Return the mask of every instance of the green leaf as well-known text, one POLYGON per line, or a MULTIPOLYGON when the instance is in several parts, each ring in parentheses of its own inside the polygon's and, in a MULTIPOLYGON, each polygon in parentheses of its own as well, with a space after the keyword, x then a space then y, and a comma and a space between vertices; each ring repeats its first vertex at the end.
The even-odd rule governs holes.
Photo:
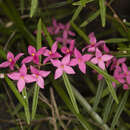
POLYGON ((88 43, 90 43, 89 38, 76 24, 73 23, 75 22, 70 22, 75 31, 80 35, 78 36, 80 36, 88 43))
POLYGON ((52 46, 53 42, 53 41, 46 27, 44 23, 42 21, 42 25, 43 31, 47 40, 50 47, 52 46))
POLYGON ((102 119, 92 108, 87 101, 76 89, 77 88, 72 87, 73 91, 75 95, 75 96, 79 102, 84 108, 88 113, 88 115, 89 113, 91 117, 105 130, 109 130, 111 129, 107 126, 108 125, 104 123, 102 119))
POLYGON ((75 113, 74 114, 80 122, 85 129, 86 130, 93 130, 89 123, 87 121, 80 113, 78 115, 76 112, 72 104, 71 103, 69 98, 68 95, 67 96, 64 90, 63 91, 62 85, 60 85, 58 81, 53 80, 53 84, 57 92, 61 98, 65 103, 67 106, 71 111, 71 112, 75 113))
POLYGON ((104 80, 100 80, 98 84, 98 87, 95 99, 93 109, 95 112, 100 101, 102 94, 105 83, 105 81, 104 80))
POLYGON ((117 109, 114 117, 111 125, 111 130, 112 130, 116 127, 115 126, 117 123, 121 114, 125 107, 125 103, 126 104, 129 93, 129 91, 126 91, 117 109))
POLYGON ((128 39, 124 38, 113 38, 105 40, 106 43, 115 43, 128 42, 128 39))
POLYGON ((67 90, 70 97, 72 103, 77 114, 78 112, 79 114, 79 110, 77 105, 76 100, 73 93, 71 86, 71 85, 67 76, 66 73, 63 73, 63 76, 62 76, 67 90))
POLYGON ((38 4, 38 0, 31 0, 31 7, 30 12, 30 16, 31 18, 34 14, 37 8, 38 4))
POLYGON ((80 7, 79 5, 75 12, 73 16, 72 17, 72 21, 71 19, 72 23, 75 19, 76 21, 76 19, 79 15, 83 8, 82 4, 80 7))
POLYGON ((24 5, 25 1, 24 3, 24 0, 20 0, 20 6, 22 15, 23 14, 25 6, 24 5))
MULTIPOLYGON (((36 118, 35 117, 36 112, 37 108, 38 100, 39 90, 39 86, 36 84, 34 87, 34 94, 33 98, 32 111, 32 119, 36 118)), ((42 23, 41 19, 39 19, 37 27, 37 50, 41 48, 42 46, 42 39, 41 35, 42 27, 42 23)), ((40 63, 41 61, 41 56, 40 58, 40 63)))
POLYGON ((106 11, 105 0, 99 0, 100 12, 101 19, 102 23, 102 26, 105 27, 106 23, 106 11))
POLYGON ((30 113, 29 109, 28 96, 26 90, 26 86, 22 91, 22 93, 24 100, 26 104, 24 107, 26 119, 28 124, 30 124, 30 113))
POLYGON ((92 63, 90 62, 85 63, 90 67, 95 70, 99 73, 106 79, 110 80, 116 83, 117 84, 119 84, 119 82, 106 72, 98 67, 92 63))
POLYGON ((89 17, 88 18, 88 19, 83 22, 80 26, 80 27, 84 27, 87 26, 87 25, 98 17, 100 13, 99 9, 98 11, 97 11, 94 13, 89 17))
POLYGON ((79 5, 80 7, 80 5, 84 6, 88 3, 93 1, 95 0, 80 0, 80 1, 72 3, 72 5, 79 5))
POLYGON ((119 103, 115 90, 112 84, 112 81, 110 79, 106 79, 106 82, 108 86, 110 92, 112 96, 117 104, 119 103))
POLYGON ((109 114, 112 107, 113 101, 114 101, 112 95, 109 95, 109 97, 107 101, 107 105, 106 103, 103 115, 103 121, 106 123, 108 119, 109 114))
POLYGON ((6 76, 5 75, 5 80, 10 88, 13 92, 16 97, 21 104, 21 105, 25 107, 26 105, 26 104, 23 98, 20 93, 17 89, 13 82, 6 76))

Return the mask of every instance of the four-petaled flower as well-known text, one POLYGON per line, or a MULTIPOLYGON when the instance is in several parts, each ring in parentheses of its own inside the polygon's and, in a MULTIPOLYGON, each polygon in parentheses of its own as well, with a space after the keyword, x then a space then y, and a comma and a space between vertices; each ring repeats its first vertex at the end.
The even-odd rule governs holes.
POLYGON ((68 74, 75 74, 74 69, 73 71, 72 67, 69 66, 70 60, 70 55, 66 55, 61 61, 59 60, 51 60, 51 61, 53 65, 54 66, 58 68, 56 69, 54 78, 56 79, 60 77, 63 73, 64 72, 66 72, 68 74))
POLYGON ((7 61, 4 62, 0 64, 0 68, 5 68, 9 66, 11 70, 14 70, 14 66, 17 60, 19 60, 19 58, 25 54, 21 53, 20 53, 16 55, 16 56, 15 58, 12 52, 8 52, 7 57, 7 61))
MULTIPOLYGON (((84 52, 87 48, 88 50, 88 52, 95 52, 96 48, 103 44, 104 44, 106 43, 102 40, 101 39, 98 43, 96 40, 96 38, 93 32, 91 33, 90 33, 88 37, 90 38, 90 44, 83 48, 82 51, 84 52)), ((106 49, 106 48, 105 47, 105 49, 106 49)))
POLYGON ((43 54, 44 56, 48 56, 44 59, 43 64, 45 64, 49 61, 54 58, 58 58, 62 57, 57 51, 57 42, 55 42, 52 46, 51 50, 46 49, 44 53, 43 54))
POLYGON ((36 49, 32 46, 30 45, 28 48, 28 52, 30 56, 28 56, 22 60, 22 62, 23 64, 28 63, 32 61, 36 64, 39 64, 39 56, 44 53, 44 52, 46 48, 47 47, 44 47, 40 48, 36 53, 36 49))
POLYGON ((13 80, 18 80, 17 85, 19 92, 23 92, 22 91, 25 86, 25 83, 31 83, 35 81, 35 78, 31 75, 27 74, 27 69, 24 63, 21 68, 20 67, 19 72, 12 72, 11 74, 7 74, 9 78, 11 78, 13 80))
POLYGON ((107 54, 103 55, 102 55, 101 51, 97 48, 96 49, 96 58, 95 56, 92 60, 91 58, 91 62, 94 64, 98 64, 98 66, 104 70, 105 68, 105 63, 104 62, 108 61, 114 57, 111 55, 105 55, 107 54))
POLYGON ((91 59, 92 55, 90 54, 86 54, 82 56, 80 52, 78 52, 80 51, 75 48, 74 50, 74 54, 75 58, 72 59, 70 63, 71 66, 76 66, 78 63, 79 69, 82 71, 80 72, 86 73, 86 66, 85 62, 89 61, 91 59))
POLYGON ((40 88, 44 88, 44 79, 41 77, 47 77, 50 73, 50 71, 47 71, 39 70, 32 66, 30 66, 30 68, 32 75, 36 81, 38 85, 40 88))
POLYGON ((67 46, 63 46, 61 49, 61 52, 64 54, 68 54, 72 55, 73 53, 74 46, 75 40, 72 40, 70 44, 69 45, 69 49, 67 46))

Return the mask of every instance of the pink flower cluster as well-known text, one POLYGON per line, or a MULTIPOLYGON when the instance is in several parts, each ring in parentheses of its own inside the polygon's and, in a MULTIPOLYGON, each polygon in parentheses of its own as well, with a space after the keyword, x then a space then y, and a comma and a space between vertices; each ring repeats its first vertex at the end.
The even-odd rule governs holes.
MULTIPOLYGON (((120 82, 123 86, 124 89, 129 89, 130 81, 130 72, 128 69, 127 65, 125 64, 126 58, 122 58, 118 59, 112 55, 111 56, 110 51, 109 49, 103 40, 97 42, 95 36, 93 32, 89 34, 90 44, 88 44, 83 48, 81 52, 75 47, 75 43, 76 43, 74 38, 69 38, 70 35, 71 37, 76 35, 74 32, 70 31, 70 25, 68 22, 66 25, 60 24, 62 23, 57 23, 55 19, 53 19, 53 26, 48 27, 48 31, 53 35, 57 35, 59 36, 61 33, 61 37, 57 37, 56 36, 56 40, 54 43, 51 48, 51 50, 47 49, 47 47, 43 47, 38 50, 36 50, 33 46, 29 45, 28 48, 28 52, 29 56, 25 57, 22 61, 22 64, 18 71, 9 73, 6 75, 10 78, 17 81, 17 86, 20 93, 26 85, 24 84, 36 82, 40 88, 44 88, 44 78, 48 76, 51 72, 51 71, 40 70, 41 65, 47 65, 47 63, 51 63, 56 69, 54 76, 54 79, 59 79, 57 78, 61 77, 64 72, 68 74, 74 74, 76 73, 72 67, 77 66, 78 66, 79 70, 84 74, 86 73, 86 62, 89 61, 93 63, 93 64, 97 64, 100 68, 104 70, 106 69, 112 73, 113 73, 114 78, 120 82), (40 63, 39 56, 43 56, 43 63, 40 63), (59 43, 63 44, 61 48, 57 48, 59 43), (27 69, 27 63, 31 63, 31 64, 27 69), (60 54, 58 51, 58 49, 62 52, 60 54)), ((13 71, 16 64, 16 62, 20 57, 24 55, 23 53, 18 54, 15 58, 11 52, 8 52, 7 57, 7 61, 4 62, 0 64, 0 68, 4 68, 9 67, 13 71)), ((103 77, 102 75, 98 74, 98 79, 102 79, 103 77)), ((116 85, 113 81, 113 86, 116 87, 116 85)), ((43 34, 44 36, 44 31, 43 34)))

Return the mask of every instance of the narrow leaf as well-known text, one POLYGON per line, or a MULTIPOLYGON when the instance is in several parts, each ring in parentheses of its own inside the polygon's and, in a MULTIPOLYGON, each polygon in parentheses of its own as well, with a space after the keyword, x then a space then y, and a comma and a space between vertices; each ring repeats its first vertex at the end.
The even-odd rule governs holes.
POLYGON ((83 8, 82 4, 81 6, 78 6, 73 16, 72 17, 72 21, 71 19, 72 23, 75 19, 76 21, 76 19, 79 15, 83 8))
POLYGON ((98 67, 92 63, 90 62, 85 63, 90 67, 95 70, 105 78, 114 82, 117 84, 119 84, 119 82, 106 72, 98 67))
POLYGON ((31 0, 31 7, 30 12, 30 16, 31 18, 34 14, 37 8, 38 4, 38 0, 31 0))
POLYGON ((106 21, 106 11, 105 0, 99 0, 100 12, 101 19, 102 23, 102 26, 105 27, 106 21))
POLYGON ((93 109, 95 112, 100 101, 102 94, 105 83, 105 81, 104 80, 100 80, 98 84, 98 87, 95 99, 93 109))
POLYGON ((90 2, 95 1, 93 0, 82 0, 75 2, 71 5, 79 5, 86 6, 84 5, 90 2))
POLYGON ((103 115, 103 121, 106 123, 108 119, 109 114, 112 107, 113 101, 114 101, 112 95, 109 95, 109 97, 107 101, 107 105, 106 103, 103 115))
POLYGON ((108 86, 110 92, 112 96, 117 104, 119 103, 116 93, 112 84, 112 81, 111 81, 107 79, 106 78, 106 82, 108 86))
MULTIPOLYGON (((35 117, 36 112, 37 108, 38 100, 39 90, 39 86, 36 85, 38 84, 35 84, 34 89, 33 103, 32 106, 32 119, 36 118, 35 117)), ((42 39, 41 35, 42 27, 42 23, 41 19, 39 19, 37 27, 37 50, 41 48, 42 46, 42 39)), ((41 61, 41 56, 40 58, 40 63, 41 61)))
POLYGON ((125 107, 125 103, 126 104, 129 93, 129 91, 126 91, 117 109, 114 117, 111 125, 111 130, 113 130, 115 126, 118 122, 120 116, 125 107))
POLYGON ((76 100, 73 93, 71 86, 71 85, 67 76, 65 72, 63 75, 64 76, 62 76, 66 87, 69 95, 72 103, 77 114, 78 113, 79 113, 78 107, 76 101, 76 100))
POLYGON ((80 27, 84 27, 87 26, 87 25, 98 17, 100 13, 99 9, 98 11, 97 11, 94 13, 89 17, 88 18, 88 19, 83 22, 80 26, 80 27))
POLYGON ((115 43, 128 42, 128 39, 124 38, 113 38, 105 40, 106 43, 115 43))

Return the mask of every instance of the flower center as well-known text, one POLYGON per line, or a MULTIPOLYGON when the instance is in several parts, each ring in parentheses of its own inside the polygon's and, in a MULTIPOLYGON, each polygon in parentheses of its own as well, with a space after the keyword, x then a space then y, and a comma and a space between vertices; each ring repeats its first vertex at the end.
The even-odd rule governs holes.
POLYGON ((52 51, 49 51, 50 56, 52 53, 52 51))
POLYGON ((38 76, 40 75, 36 74, 36 78, 40 77, 38 76))
POLYGON ((71 51, 68 49, 65 51, 68 53, 71 51))
POLYGON ((98 61, 101 61, 103 59, 100 57, 99 56, 98 61))
POLYGON ((78 62, 81 62, 81 59, 79 57, 78 62))
POLYGON ((32 57, 33 56, 36 54, 32 53, 32 57))
POLYGON ((12 58, 9 58, 9 62, 12 62, 12 58))
POLYGON ((64 65, 59 66, 63 69, 64 69, 64 65))
POLYGON ((24 79, 24 76, 21 76, 22 79, 24 79))

